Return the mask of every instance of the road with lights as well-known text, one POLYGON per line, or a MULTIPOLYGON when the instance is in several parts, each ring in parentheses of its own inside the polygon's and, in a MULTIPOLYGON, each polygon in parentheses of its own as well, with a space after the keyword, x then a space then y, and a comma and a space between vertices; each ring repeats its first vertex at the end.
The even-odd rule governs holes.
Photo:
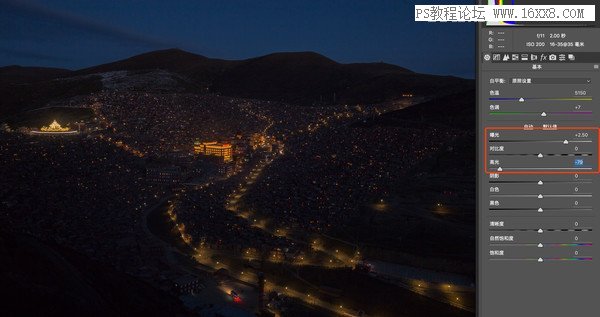
MULTIPOLYGON (((274 263, 283 263, 287 267, 304 266, 319 267, 324 270, 340 268, 353 268, 362 260, 359 248, 356 244, 325 235, 316 235, 307 240, 305 234, 284 228, 274 228, 267 224, 272 222, 256 212, 243 208, 243 198, 261 176, 264 170, 284 153, 284 142, 271 138, 277 142, 278 150, 272 157, 262 159, 252 166, 246 168, 248 173, 243 180, 225 199, 224 210, 246 220, 251 227, 257 228, 272 236, 283 237, 296 244, 305 246, 314 252, 296 258, 292 260, 279 258, 275 255, 265 258, 252 249, 244 250, 241 256, 233 251, 215 250, 195 245, 192 236, 186 232, 186 225, 178 220, 175 211, 178 194, 174 195, 167 206, 167 213, 178 233, 180 238, 191 249, 190 254, 203 269, 213 272, 220 269, 227 269, 232 280, 229 284, 223 284, 220 288, 222 292, 228 295, 235 289, 239 289, 244 285, 257 285, 257 272, 263 268, 249 268, 243 264, 250 261, 274 263), (332 243, 343 246, 346 251, 331 247, 332 243)), ((473 287, 428 281, 426 274, 408 277, 381 273, 376 268, 370 273, 373 278, 393 284, 420 295, 469 311, 473 311, 473 305, 462 299, 472 295, 473 287)), ((342 298, 337 299, 338 304, 320 299, 320 289, 291 270, 289 274, 304 285, 303 290, 294 289, 290 286, 281 285, 265 280, 266 292, 274 291, 289 297, 295 298, 307 305, 321 308, 342 316, 367 316, 358 312, 360 308, 353 307, 342 298)), ((343 115, 339 114, 323 118, 298 133, 313 133, 318 129, 327 126, 336 119, 347 119, 351 114, 343 115)), ((265 135, 275 122, 262 115, 256 115, 258 119, 265 121, 267 125, 263 131, 265 135)), ((250 308, 244 300, 248 292, 237 299, 237 303, 250 308)), ((195 186, 190 190, 206 190, 210 183, 195 186)))

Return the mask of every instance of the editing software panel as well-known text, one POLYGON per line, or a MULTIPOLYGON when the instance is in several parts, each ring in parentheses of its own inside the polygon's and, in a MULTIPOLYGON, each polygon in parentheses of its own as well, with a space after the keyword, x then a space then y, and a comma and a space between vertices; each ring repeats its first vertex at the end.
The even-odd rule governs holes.
POLYGON ((547 316, 596 315, 600 310, 598 287, 600 283, 600 267, 598 263, 600 188, 599 166, 600 84, 600 29, 594 24, 524 24, 507 22, 478 25, 478 73, 479 163, 479 229, 478 316, 493 317, 520 316, 547 316))

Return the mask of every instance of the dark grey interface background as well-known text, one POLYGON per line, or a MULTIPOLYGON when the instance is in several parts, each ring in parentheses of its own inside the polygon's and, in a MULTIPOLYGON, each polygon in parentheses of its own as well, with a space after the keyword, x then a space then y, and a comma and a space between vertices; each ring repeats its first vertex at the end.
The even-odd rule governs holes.
MULTIPOLYGON (((597 23, 557 25, 477 25, 478 146, 478 317, 530 316, 597 316, 600 311, 598 288, 600 284, 600 267, 598 263, 598 222, 597 209, 600 205, 599 142, 600 111, 598 107, 600 76, 600 30, 597 23)), ((515 1, 519 4, 599 4, 594 1, 579 1, 572 3, 553 1, 515 1)))

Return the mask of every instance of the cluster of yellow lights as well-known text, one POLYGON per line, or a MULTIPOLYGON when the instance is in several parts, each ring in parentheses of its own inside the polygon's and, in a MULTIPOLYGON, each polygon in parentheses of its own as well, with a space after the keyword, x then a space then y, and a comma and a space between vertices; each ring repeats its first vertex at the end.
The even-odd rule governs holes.
POLYGON ((70 131, 70 128, 66 127, 62 127, 55 119, 49 126, 43 126, 40 130, 40 131, 47 132, 65 132, 70 131))

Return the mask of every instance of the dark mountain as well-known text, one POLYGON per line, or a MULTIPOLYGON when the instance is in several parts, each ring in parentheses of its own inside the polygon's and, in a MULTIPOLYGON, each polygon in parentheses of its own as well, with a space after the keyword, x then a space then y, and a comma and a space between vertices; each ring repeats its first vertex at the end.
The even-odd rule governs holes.
POLYGON ((61 77, 69 76, 72 72, 71 70, 56 68, 34 67, 25 67, 13 65, 13 66, 0 67, 0 83, 12 83, 16 84, 23 83, 29 83, 43 81, 61 77))
MULTIPOLYGON (((388 98, 385 94, 377 96, 377 100, 373 100, 374 94, 368 82, 387 76, 396 77, 416 74, 403 68, 383 63, 363 64, 341 64, 313 52, 299 52, 297 53, 277 53, 242 61, 226 70, 213 84, 213 90, 222 94, 263 99, 282 100, 298 104, 376 102, 388 98)), ((396 97, 406 90, 396 90, 396 97)))
POLYGON ((189 316, 178 300, 170 295, 157 290, 149 285, 130 276, 99 264, 71 250, 50 244, 43 243, 28 236, 0 231, 0 257, 2 261, 0 268, 0 289, 3 305, 2 310, 4 316, 170 316, 189 316))
POLYGON ((217 74, 238 62, 219 59, 214 59, 195 54, 178 49, 168 49, 145 53, 122 60, 92 67, 76 71, 75 74, 84 75, 122 70, 135 71, 161 69, 187 76, 193 79, 200 80, 208 80, 212 78, 217 74))
POLYGON ((170 49, 150 52, 134 56, 126 59, 87 68, 76 71, 77 74, 89 74, 125 70, 159 69, 163 69, 178 72, 185 71, 198 65, 210 63, 210 59, 206 57, 177 49, 170 49))
POLYGON ((24 111, 42 107, 50 102, 79 95, 88 94, 102 90, 102 84, 99 76, 86 76, 84 77, 73 77, 57 78, 50 80, 39 81, 23 83, 4 83, 0 82, 0 120, 8 116, 24 111))
MULTIPOLYGON (((407 93, 418 95, 437 96, 459 92, 473 87, 473 81, 449 76, 439 76, 419 74, 398 66, 382 63, 364 63, 342 64, 313 52, 299 52, 277 53, 244 60, 233 61, 210 58, 176 49, 170 49, 146 53, 119 61, 67 73, 58 72, 39 77, 48 79, 52 76, 75 80, 56 83, 56 80, 28 82, 26 88, 15 89, 16 82, 0 82, 0 93, 5 97, 1 108, 9 108, 9 112, 18 109, 29 109, 41 106, 55 98, 67 98, 75 95, 100 90, 102 86, 97 77, 95 81, 90 76, 100 73, 119 71, 130 71, 138 76, 142 73, 159 70, 167 71, 187 80, 184 90, 194 92, 210 92, 229 96, 284 101, 300 105, 343 103, 376 103, 397 99, 407 93), (69 87, 60 86, 67 82, 69 87)), ((7 113, 5 109, 0 109, 0 114, 7 113)), ((26 84, 21 80, 17 84, 26 84)))

